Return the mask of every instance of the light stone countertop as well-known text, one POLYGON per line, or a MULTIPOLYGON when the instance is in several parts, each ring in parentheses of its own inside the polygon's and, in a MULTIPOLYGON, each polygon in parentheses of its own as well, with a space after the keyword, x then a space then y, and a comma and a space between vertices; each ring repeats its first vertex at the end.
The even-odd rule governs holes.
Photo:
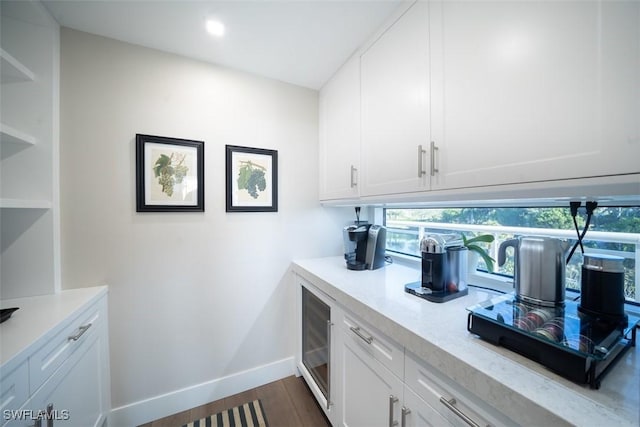
POLYGON ((55 294, 4 300, 0 300, 0 308, 20 307, 8 320, 0 324, 0 367, 4 373, 8 373, 13 369, 13 365, 22 361, 22 355, 30 346, 44 344, 51 336, 51 332, 56 326, 65 321, 85 307, 107 293, 107 286, 94 287, 65 290, 55 294))
POLYGON ((484 341, 467 331, 467 312, 466 308, 494 297, 495 293, 471 287, 468 295, 442 304, 433 303, 404 292, 404 284, 420 280, 420 271, 396 263, 374 271, 347 271, 342 256, 293 261, 293 271, 316 286, 344 307, 362 318, 413 353, 440 370, 448 377, 519 424, 541 426, 571 424, 581 426, 625 425, 640 426, 640 346, 630 349, 603 379, 599 391, 574 383, 550 371, 543 366, 511 351, 484 341))

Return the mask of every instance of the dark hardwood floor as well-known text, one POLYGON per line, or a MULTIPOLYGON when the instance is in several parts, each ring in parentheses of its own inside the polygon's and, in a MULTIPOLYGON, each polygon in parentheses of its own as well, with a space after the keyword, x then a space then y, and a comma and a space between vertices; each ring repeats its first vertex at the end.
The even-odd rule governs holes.
POLYGON ((319 427, 331 427, 325 416, 302 377, 291 376, 286 378, 231 396, 145 424, 139 427, 179 427, 190 422, 248 402, 257 399, 261 400, 266 418, 270 427, 296 427, 300 426, 319 427))

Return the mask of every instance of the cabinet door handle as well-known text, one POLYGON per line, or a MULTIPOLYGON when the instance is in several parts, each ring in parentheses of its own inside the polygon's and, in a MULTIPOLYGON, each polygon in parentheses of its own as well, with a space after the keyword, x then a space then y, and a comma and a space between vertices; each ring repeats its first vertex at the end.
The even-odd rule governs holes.
POLYGON ((356 176, 357 178, 357 173, 358 169, 352 165, 351 164, 350 181, 350 187, 353 188, 357 186, 357 181, 356 176))
POLYGON ((435 157, 436 155, 436 151, 438 151, 438 147, 436 146, 434 141, 430 141, 430 172, 431 176, 433 176, 440 171, 436 167, 435 157))
POLYGON ((393 427, 397 425, 398 423, 394 419, 394 405, 399 399, 393 395, 389 395, 389 427, 393 427))
POLYGON ((401 427, 406 427, 406 416, 411 413, 411 411, 410 409, 403 406, 401 409, 401 427))
POLYGON ((360 327, 353 327, 353 326, 349 329, 368 344, 372 344, 373 340, 373 337, 371 336, 368 337, 361 333, 360 327))
POLYGON ((92 323, 88 323, 87 325, 83 325, 78 328, 78 332, 75 334, 68 337, 69 342, 70 341, 77 341, 92 325, 92 323))
POLYGON ((456 402, 456 398, 452 398, 449 400, 441 396, 439 400, 446 407, 450 410, 457 416, 463 420, 466 424, 472 427, 481 427, 481 426, 455 406, 456 402))
POLYGON ((426 172, 424 169, 423 162, 423 158, 426 151, 423 147, 423 145, 418 145, 418 177, 421 178, 426 172))

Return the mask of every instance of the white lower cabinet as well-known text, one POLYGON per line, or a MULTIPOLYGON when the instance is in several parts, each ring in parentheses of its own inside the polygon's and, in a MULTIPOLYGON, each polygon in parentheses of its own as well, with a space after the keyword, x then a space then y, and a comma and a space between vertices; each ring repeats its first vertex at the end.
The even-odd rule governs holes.
MULTIPOLYGON (((373 320, 366 321, 336 301, 320 287, 294 274, 298 303, 298 350, 296 356, 298 368, 333 426, 347 427, 472 426, 513 426, 518 424, 447 376, 438 369, 414 354, 404 347, 401 336, 392 338, 378 329, 385 327, 383 323, 377 323, 373 320)), ((461 363, 452 359, 449 363, 461 363)))
MULTIPOLYGON (((105 380, 99 375, 101 363, 102 343, 97 335, 89 339, 86 344, 64 363, 61 367, 39 390, 30 400, 27 407, 35 414, 41 411, 45 412, 42 425, 47 425, 46 418, 50 418, 54 421, 53 425, 99 427, 104 420, 102 400, 102 393, 100 385, 105 380)), ((32 425, 30 420, 26 425, 32 425)))
MULTIPOLYGON (((10 396, 12 401, 10 405, 3 405, 3 422, 5 427, 57 426, 82 427, 99 427, 104 424, 110 407, 107 318, 107 303, 105 295, 76 316, 63 322, 48 333, 44 344, 35 344, 33 349, 28 351, 24 360, 11 376, 16 378, 11 384, 11 389, 21 391, 10 396)), ((1 379, 5 389, 5 378, 1 379)))
MULTIPOLYGON (((448 425, 461 426, 497 426, 518 425, 516 423, 447 377, 435 368, 411 353, 406 351, 405 358, 405 398, 412 393, 417 400, 413 405, 421 408, 419 418, 433 410, 435 414, 430 415, 436 419, 446 418, 448 425)), ((407 425, 423 425, 419 420, 415 419, 415 424, 408 423, 407 425)), ((412 405, 406 402, 407 407, 413 411, 412 405)))
POLYGON ((404 387, 404 403, 401 409, 401 421, 400 425, 403 427, 425 427, 429 426, 438 427, 451 425, 450 421, 408 387, 404 387))
POLYGON ((352 427, 361 426, 390 426, 399 419, 403 388, 402 380, 380 363, 371 352, 371 343, 348 330, 343 329, 339 352, 339 364, 341 371, 339 388, 337 392, 338 402, 339 425, 352 427))

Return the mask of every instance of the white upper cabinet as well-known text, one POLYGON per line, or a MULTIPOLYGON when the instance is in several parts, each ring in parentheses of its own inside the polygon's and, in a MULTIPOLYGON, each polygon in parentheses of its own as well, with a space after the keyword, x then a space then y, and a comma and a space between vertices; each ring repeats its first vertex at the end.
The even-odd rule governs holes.
POLYGON ((449 2, 431 3, 430 21, 432 52, 431 64, 433 76, 441 76, 432 80, 433 138, 442 147, 436 160, 439 171, 438 180, 431 188, 449 189, 640 173, 640 18, 640 2, 449 2))
POLYGON ((319 116, 320 200, 326 200, 358 197, 358 187, 360 156, 360 67, 359 58, 356 54, 347 62, 320 91, 319 100, 319 116))
MULTIPOLYGON (((359 197, 372 201, 478 200, 502 197, 549 197, 636 196, 640 195, 640 10, 640 2, 460 1, 419 1, 400 10, 393 21, 383 29, 360 51, 360 169, 356 175, 358 192, 337 192, 327 198, 335 181, 351 183, 352 145, 341 156, 338 149, 321 155, 323 199, 359 197)), ((346 119, 345 109, 356 115, 343 101, 329 103, 329 89, 320 106, 325 117, 336 115, 346 119)), ((336 125, 334 132, 350 133, 356 131, 348 124, 336 125)), ((326 88, 341 86, 338 75, 326 88)), ((330 134, 323 122, 321 133, 330 134)), ((338 148, 340 138, 331 138, 338 148)), ((335 91, 353 94, 343 88, 335 91)))
POLYGON ((430 164, 429 151, 430 139, 428 3, 420 1, 415 3, 403 14, 361 55, 362 163, 360 195, 364 196, 421 191, 429 188, 430 164))

